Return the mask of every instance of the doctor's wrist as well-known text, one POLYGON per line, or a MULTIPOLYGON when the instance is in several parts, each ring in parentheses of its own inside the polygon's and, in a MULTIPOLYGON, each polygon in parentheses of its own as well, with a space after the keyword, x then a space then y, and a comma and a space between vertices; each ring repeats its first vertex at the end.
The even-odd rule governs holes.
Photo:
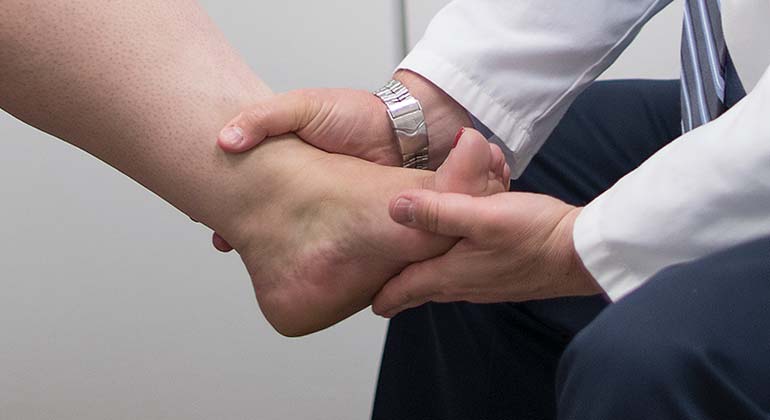
POLYGON ((421 104, 428 132, 429 150, 429 167, 434 170, 440 166, 447 157, 453 145, 456 133, 463 127, 470 127, 472 123, 467 111, 458 103, 437 86, 425 78, 414 72, 402 69, 397 71, 393 77, 404 85, 409 91, 421 104))
POLYGON ((574 295, 579 296, 602 294, 604 291, 584 264, 575 246, 573 233, 575 221, 582 211, 583 207, 575 207, 566 214, 561 220, 554 231, 554 242, 557 249, 556 253, 561 255, 562 267, 562 273, 566 279, 562 286, 565 288, 559 294, 563 296, 570 296, 574 295))

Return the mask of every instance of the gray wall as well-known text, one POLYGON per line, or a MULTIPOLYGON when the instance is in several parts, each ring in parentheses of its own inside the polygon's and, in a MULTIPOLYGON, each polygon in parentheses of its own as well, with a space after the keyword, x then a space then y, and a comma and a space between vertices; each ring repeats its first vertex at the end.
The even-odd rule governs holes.
MULTIPOLYGON (((282 338, 266 324, 256 305, 250 281, 237 256, 220 254, 211 248, 209 232, 116 171, 75 149, 0 113, 0 203, 0 321, 0 419, 95 419, 258 419, 262 420, 311 419, 354 420, 368 417, 386 324, 367 311, 330 330, 298 341, 282 338)), ((391 2, 362 2, 354 0, 266 2, 208 0, 201 2, 257 72, 278 91, 305 86, 350 86, 372 89, 388 77, 397 60, 395 21, 391 2)))
MULTIPOLYGON (((80 152, 0 113, 3 152, 0 156, 0 217, 0 305, 0 419, 248 419, 363 419, 369 412, 386 323, 365 312, 325 332, 295 341, 275 335, 259 314, 247 276, 236 256, 219 254, 209 246, 209 233, 127 178, 80 152)), ((362 2, 353 0, 265 2, 208 0, 201 2, 256 71, 277 91, 306 86, 349 86, 372 89, 387 78, 399 55, 394 2, 362 2)), ((658 17, 607 75, 614 77, 675 77, 678 73, 679 7, 674 6, 658 17)), ((430 16, 446 1, 411 0, 408 4, 410 38, 418 38, 430 16)), ((741 56, 755 68, 766 66, 747 52, 741 56)))

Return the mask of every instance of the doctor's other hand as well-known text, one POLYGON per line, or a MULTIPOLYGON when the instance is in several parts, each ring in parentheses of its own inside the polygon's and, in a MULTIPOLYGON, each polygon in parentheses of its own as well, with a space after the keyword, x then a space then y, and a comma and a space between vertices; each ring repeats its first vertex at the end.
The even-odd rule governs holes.
MULTIPOLYGON (((250 150, 267 138, 293 132, 307 143, 329 152, 349 155, 380 164, 391 166, 400 166, 402 162, 401 151, 387 114, 387 109, 384 103, 372 93, 363 90, 341 89, 304 89, 292 91, 261 100, 230 121, 219 134, 217 141, 220 148, 230 153, 240 153, 250 150)), ((401 70, 393 76, 405 85, 413 96, 421 102, 430 138, 430 166, 435 169, 442 163, 448 154, 454 139, 454 135, 460 127, 470 126, 471 122, 465 110, 431 82, 412 72, 401 70)))
POLYGON ((467 195, 414 190, 401 193, 391 201, 390 214, 393 220, 406 226, 438 234, 463 238, 444 255, 410 265, 397 276, 388 281, 374 299, 373 309, 376 314, 390 318, 402 311, 429 302, 444 302, 465 301, 477 303, 514 302, 569 296, 601 294, 602 290, 584 267, 574 247, 572 236, 574 222, 582 208, 572 206, 546 195, 512 192, 483 197, 472 197, 467 195))

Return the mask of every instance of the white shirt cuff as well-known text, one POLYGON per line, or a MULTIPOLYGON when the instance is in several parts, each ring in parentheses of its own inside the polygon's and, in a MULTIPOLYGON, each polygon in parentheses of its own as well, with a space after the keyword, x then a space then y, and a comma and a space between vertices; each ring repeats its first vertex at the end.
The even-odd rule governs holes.
POLYGON ((521 175, 541 145, 530 141, 531 135, 527 129, 518 124, 513 111, 506 108, 506 104, 485 91, 482 84, 444 58, 425 48, 419 42, 412 52, 402 62, 397 68, 412 71, 426 78, 438 86, 487 127, 495 136, 491 140, 504 146, 507 160, 511 168, 512 178, 516 179, 521 175))
POLYGON ((601 230, 602 210, 601 201, 595 201, 583 208, 575 222, 573 230, 573 240, 576 251, 584 265, 607 295, 613 302, 618 300, 637 289, 647 280, 646 276, 632 271, 623 264, 623 258, 615 253, 604 237, 601 230))

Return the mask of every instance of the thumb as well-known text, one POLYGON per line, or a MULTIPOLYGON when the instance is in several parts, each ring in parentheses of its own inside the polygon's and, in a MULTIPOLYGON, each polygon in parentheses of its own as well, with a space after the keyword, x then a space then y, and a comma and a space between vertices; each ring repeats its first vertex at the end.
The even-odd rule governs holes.
POLYGON ((390 216, 396 222, 406 226, 441 235, 466 237, 470 236, 474 228, 474 221, 477 214, 483 209, 478 199, 465 194, 449 193, 440 193, 428 190, 415 190, 404 192, 395 197, 390 204, 390 216))
POLYGON ((306 91, 298 90, 262 99, 250 108, 244 111, 226 125, 219 134, 217 141, 220 148, 229 153, 240 153, 250 150, 267 138, 301 130, 312 121, 317 114, 320 107, 314 96, 308 95, 306 91))

